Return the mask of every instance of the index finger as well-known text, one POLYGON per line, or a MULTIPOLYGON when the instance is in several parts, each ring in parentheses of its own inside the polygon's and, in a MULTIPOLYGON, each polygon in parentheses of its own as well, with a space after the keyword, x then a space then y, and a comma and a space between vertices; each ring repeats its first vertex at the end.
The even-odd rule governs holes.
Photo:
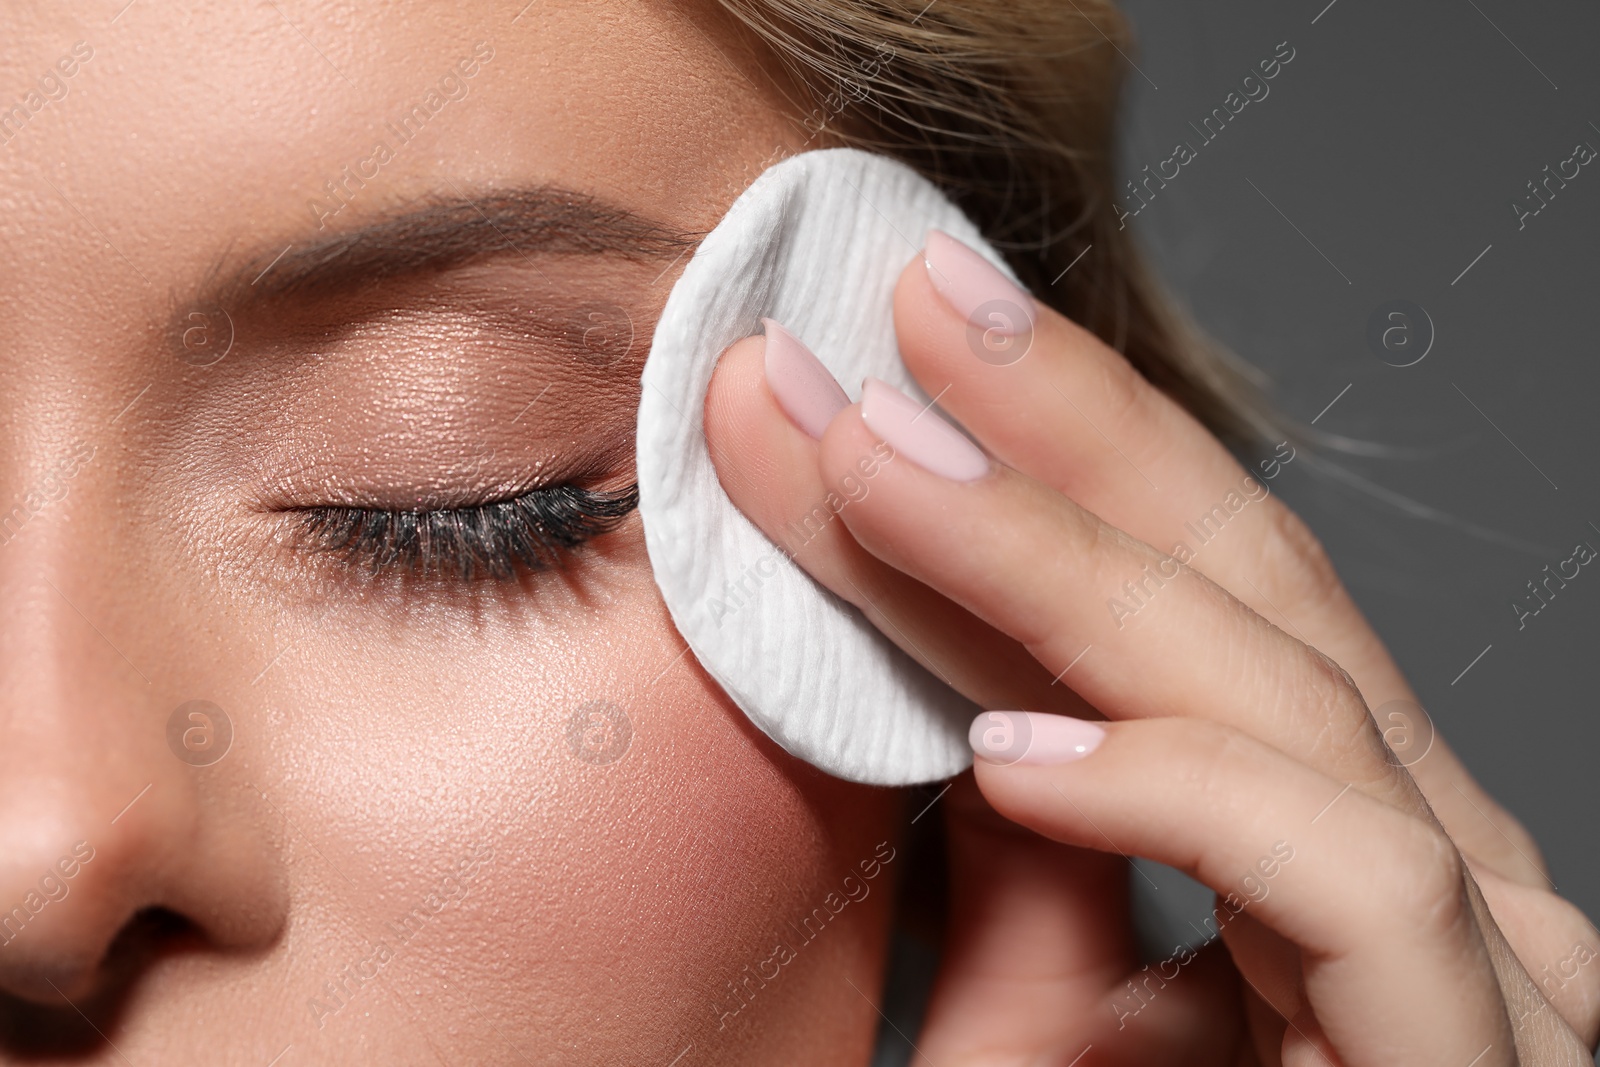
POLYGON ((1271 493, 1267 481, 1295 458, 1292 444, 1261 475, 1245 470, 1199 421, 1094 334, 1017 289, 966 246, 935 230, 928 238, 925 260, 912 261, 903 272, 895 294, 896 329, 905 361, 922 386, 1004 463, 1056 489, 1111 524, 1203 573, 1259 613, 1327 654, 1351 672, 1373 706, 1400 695, 1405 683, 1340 584, 1327 558, 1304 525, 1271 493), (993 325, 976 331, 972 317, 993 325))

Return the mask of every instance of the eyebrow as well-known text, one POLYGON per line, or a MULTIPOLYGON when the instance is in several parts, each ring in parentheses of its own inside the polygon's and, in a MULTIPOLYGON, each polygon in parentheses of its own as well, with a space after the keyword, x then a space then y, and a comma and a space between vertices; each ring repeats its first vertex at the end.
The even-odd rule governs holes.
POLYGON ((236 310, 282 298, 360 288, 379 281, 446 271, 473 262, 519 256, 538 269, 531 255, 607 255, 636 261, 680 257, 704 235, 675 231, 659 222, 586 194, 549 186, 498 191, 473 198, 457 195, 431 197, 353 230, 294 241, 281 250, 260 252, 223 277, 219 268, 195 305, 236 310))

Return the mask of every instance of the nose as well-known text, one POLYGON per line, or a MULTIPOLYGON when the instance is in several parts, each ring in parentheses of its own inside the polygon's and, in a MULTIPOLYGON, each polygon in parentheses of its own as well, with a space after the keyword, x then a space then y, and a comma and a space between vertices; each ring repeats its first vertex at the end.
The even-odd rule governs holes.
POLYGON ((184 917, 213 946, 242 947, 270 942, 284 920, 284 896, 267 820, 256 818, 225 758, 212 762, 229 724, 216 704, 195 703, 182 691, 181 668, 160 669, 140 639, 142 600, 137 588, 113 578, 91 581, 81 570, 54 563, 49 538, 17 539, 0 546, 0 991, 56 1006, 93 991, 118 933, 141 912, 160 908, 184 917))

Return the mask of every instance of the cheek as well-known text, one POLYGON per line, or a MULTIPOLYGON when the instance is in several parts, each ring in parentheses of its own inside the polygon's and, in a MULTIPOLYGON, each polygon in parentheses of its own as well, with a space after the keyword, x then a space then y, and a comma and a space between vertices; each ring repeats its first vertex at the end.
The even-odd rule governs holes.
POLYGON ((890 892, 870 904, 850 904, 839 925, 809 944, 802 924, 830 893, 840 897, 842 879, 886 837, 891 837, 892 795, 847 785, 797 765, 752 727, 699 669, 686 661, 656 687, 627 759, 610 768, 575 766, 552 791, 550 806, 528 815, 522 833, 539 844, 521 853, 495 886, 494 921, 519 928, 521 973, 538 988, 535 1032, 565 1032, 590 1025, 595 1005, 613 1002, 624 989, 635 1005, 614 1037, 643 1052, 695 1039, 710 1060, 739 1048, 749 1026, 789 1026, 830 1007, 814 990, 818 975, 872 972, 877 961, 856 947, 881 940, 890 892), (776 980, 784 996, 766 996, 746 982, 781 942, 800 956, 776 980), (725 1036, 718 1018, 729 1011, 741 1027, 725 1036))
POLYGON ((748 1054, 748 1042, 814 1023, 819 1007, 852 1026, 858 1011, 820 978, 853 971, 863 989, 876 980, 893 875, 878 878, 868 899, 847 905, 836 926, 782 970, 786 991, 742 1012, 738 1034, 717 1028, 731 982, 773 955, 774 945, 806 917, 893 832, 898 795, 839 782, 789 758, 746 721, 683 648, 656 596, 641 550, 607 568, 626 577, 568 598, 555 594, 524 618, 455 615, 424 627, 417 619, 379 625, 354 611, 338 625, 343 647, 306 655, 272 704, 293 709, 278 729, 288 767, 273 776, 305 785, 279 801, 286 809, 319 813, 301 830, 340 871, 312 862, 292 866, 300 897, 360 915, 345 929, 310 930, 289 961, 295 987, 313 993, 366 939, 397 938, 395 964, 410 976, 443 963, 451 985, 431 999, 432 1009, 460 1017, 463 996, 507 1034, 523 1033, 547 1048, 577 1042, 627 1058, 651 1056, 675 1041, 748 1054), (485 853, 456 893, 440 888, 466 857, 485 853), (448 903, 409 926, 404 919, 431 894, 448 903))

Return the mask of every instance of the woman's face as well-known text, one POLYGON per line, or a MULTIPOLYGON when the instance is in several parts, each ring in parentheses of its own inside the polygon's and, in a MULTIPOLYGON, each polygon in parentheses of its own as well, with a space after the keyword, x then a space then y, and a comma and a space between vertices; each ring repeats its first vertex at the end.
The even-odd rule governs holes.
MULTIPOLYGON (((102 1063, 716 1063, 861 1059, 871 1038, 893 862, 893 795, 838 783, 797 764, 760 737, 684 651, 652 582, 637 515, 539 571, 513 559, 546 551, 519 508, 473 508, 559 483, 583 487, 576 511, 599 510, 631 485, 638 376, 655 318, 690 246, 676 237, 708 229, 760 168, 805 142, 755 53, 705 9, 661 0, 517 0, 402 8, 285 0, 240 6, 111 1, 88 6, 12 5, 0 46, 0 233, 0 681, 0 1063, 52 1052, 102 1063)), ((538 497, 548 528, 581 537, 581 517, 549 517, 549 493, 538 497)))

